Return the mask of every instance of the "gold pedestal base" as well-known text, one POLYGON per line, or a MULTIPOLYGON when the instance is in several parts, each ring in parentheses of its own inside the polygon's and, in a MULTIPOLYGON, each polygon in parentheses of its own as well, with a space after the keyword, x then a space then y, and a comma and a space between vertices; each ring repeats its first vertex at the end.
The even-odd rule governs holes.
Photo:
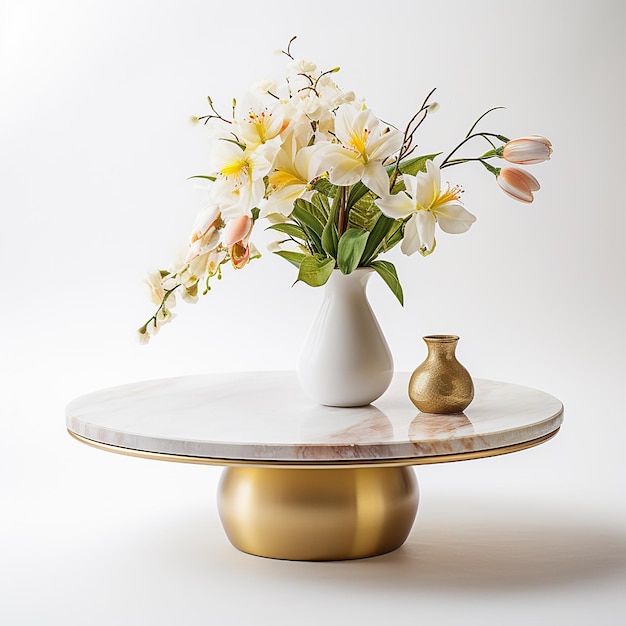
POLYGON ((418 508, 419 491, 413 468, 404 466, 345 468, 261 468, 245 466, 235 466, 224 469, 218 493, 219 512, 226 533, 232 544, 240 550, 254 555, 279 559, 315 561, 355 559, 383 554, 402 546, 410 531, 418 508))

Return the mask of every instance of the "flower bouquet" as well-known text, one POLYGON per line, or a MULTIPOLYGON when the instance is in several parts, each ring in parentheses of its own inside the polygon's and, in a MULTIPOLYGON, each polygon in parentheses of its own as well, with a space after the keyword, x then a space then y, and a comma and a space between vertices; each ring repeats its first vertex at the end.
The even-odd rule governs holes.
POLYGON ((140 339, 145 342, 172 318, 177 295, 187 302, 196 302, 200 294, 206 294, 214 277, 221 278, 225 264, 239 270, 261 255, 252 242, 253 232, 263 220, 278 235, 271 251, 295 266, 298 280, 314 287, 326 284, 335 269, 347 276, 359 268, 370 268, 380 276, 402 304, 402 289, 394 264, 379 258, 399 244, 403 254, 431 255, 436 245, 436 227, 449 234, 465 233, 477 219, 461 203, 462 190, 458 185, 442 184, 442 170, 472 161, 481 164, 495 179, 504 192, 521 202, 532 202, 540 183, 528 172, 515 166, 496 167, 494 160, 529 165, 549 159, 553 148, 547 139, 537 135, 511 140, 500 134, 478 130, 478 126, 494 108, 481 115, 458 144, 445 157, 441 151, 415 156, 415 132, 438 107, 431 91, 402 131, 380 120, 354 92, 341 89, 333 79, 339 67, 320 72, 313 63, 294 57, 291 50, 294 37, 283 52, 287 60, 287 77, 280 83, 267 81, 257 84, 242 103, 233 100, 230 116, 221 115, 209 97, 209 114, 194 119, 205 124, 209 137, 209 172, 196 177, 208 183, 206 203, 192 227, 185 258, 177 266, 153 273, 148 280, 157 310, 138 331, 140 339), (483 146, 478 156, 460 157, 460 150, 470 144, 483 146))

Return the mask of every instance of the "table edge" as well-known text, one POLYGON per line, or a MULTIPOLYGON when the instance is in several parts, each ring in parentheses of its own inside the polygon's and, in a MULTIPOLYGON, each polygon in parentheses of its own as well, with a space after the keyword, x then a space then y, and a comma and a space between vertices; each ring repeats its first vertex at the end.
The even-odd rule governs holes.
POLYGON ((495 448, 447 454, 418 457, 412 457, 389 459, 353 459, 325 461, 305 460, 300 461, 286 460, 263 461, 244 459, 228 459, 213 457, 188 456, 131 449, 92 440, 67 429, 70 436, 80 442, 100 450, 133 457, 163 461, 216 466, 243 466, 265 468, 318 469, 342 469, 372 467, 387 467, 420 465, 455 462, 504 455, 535 447, 553 438, 560 431, 560 426, 554 430, 540 437, 526 441, 495 448))

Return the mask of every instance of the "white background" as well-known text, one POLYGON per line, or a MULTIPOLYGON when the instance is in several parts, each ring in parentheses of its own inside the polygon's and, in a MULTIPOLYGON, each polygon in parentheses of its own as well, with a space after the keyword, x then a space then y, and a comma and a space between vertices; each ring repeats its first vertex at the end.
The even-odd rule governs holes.
MULTIPOLYGON (((624 483, 625 280, 624 121, 624 4, 618 1, 526 2, 401 1, 369 4, 359 1, 253 2, 10 0, 0 5, 0 317, 1 422, 0 429, 0 621, 4 624, 252 624, 379 623, 403 619, 444 624, 539 623, 622 624, 626 618, 626 507, 624 483), (423 128, 419 140, 424 153, 450 149, 484 110, 502 104, 483 127, 510 136, 541 133, 554 142, 553 160, 532 169, 543 185, 531 206, 507 198, 478 166, 446 171, 466 189, 464 201, 479 220, 465 236, 440 236, 436 252, 427 259, 392 253, 405 289, 405 308, 374 278, 368 292, 400 370, 412 370, 424 357, 421 335, 446 331, 461 335, 458 356, 474 375, 534 386, 561 398, 567 409, 562 432, 548 444, 512 456, 418 469, 423 499, 413 532, 402 550, 376 559, 341 563, 291 563, 255 558, 235 551, 224 537, 213 500, 220 469, 144 461, 99 452, 76 443, 64 431, 64 407, 73 397, 101 387, 150 378, 216 371, 294 368, 299 346, 321 299, 321 291, 297 285, 291 266, 267 253, 240 273, 232 272, 197 306, 178 306, 178 318, 147 347, 135 344, 134 331, 153 311, 142 281, 147 270, 168 265, 183 244, 203 196, 186 177, 206 171, 204 130, 187 122, 190 115, 207 113, 207 94, 222 108, 262 77, 283 75, 279 49, 296 33, 294 52, 327 68, 340 64, 339 84, 364 96, 378 115, 402 127, 432 86, 442 107, 423 128)), ((263 249, 268 237, 260 232, 256 244, 263 249)))

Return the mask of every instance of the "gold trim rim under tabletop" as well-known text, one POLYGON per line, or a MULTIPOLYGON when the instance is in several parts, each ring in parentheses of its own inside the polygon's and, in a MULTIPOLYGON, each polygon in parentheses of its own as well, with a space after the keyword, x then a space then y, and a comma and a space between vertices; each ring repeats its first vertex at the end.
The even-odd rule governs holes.
POLYGON ((292 460, 266 460, 234 459, 211 457, 201 457, 137 450, 96 441, 78 434, 68 429, 68 433, 75 439, 89 446, 106 451, 127 456, 171 462, 231 467, 246 466, 264 468, 314 469, 319 468, 336 469, 347 468, 409 466, 454 462, 499 456, 525 450, 539 445, 555 437, 561 428, 559 427, 553 431, 543 436, 519 443, 487 449, 448 454, 419 457, 409 457, 385 459, 354 459, 331 461, 317 461, 309 459, 300 461, 292 460))

